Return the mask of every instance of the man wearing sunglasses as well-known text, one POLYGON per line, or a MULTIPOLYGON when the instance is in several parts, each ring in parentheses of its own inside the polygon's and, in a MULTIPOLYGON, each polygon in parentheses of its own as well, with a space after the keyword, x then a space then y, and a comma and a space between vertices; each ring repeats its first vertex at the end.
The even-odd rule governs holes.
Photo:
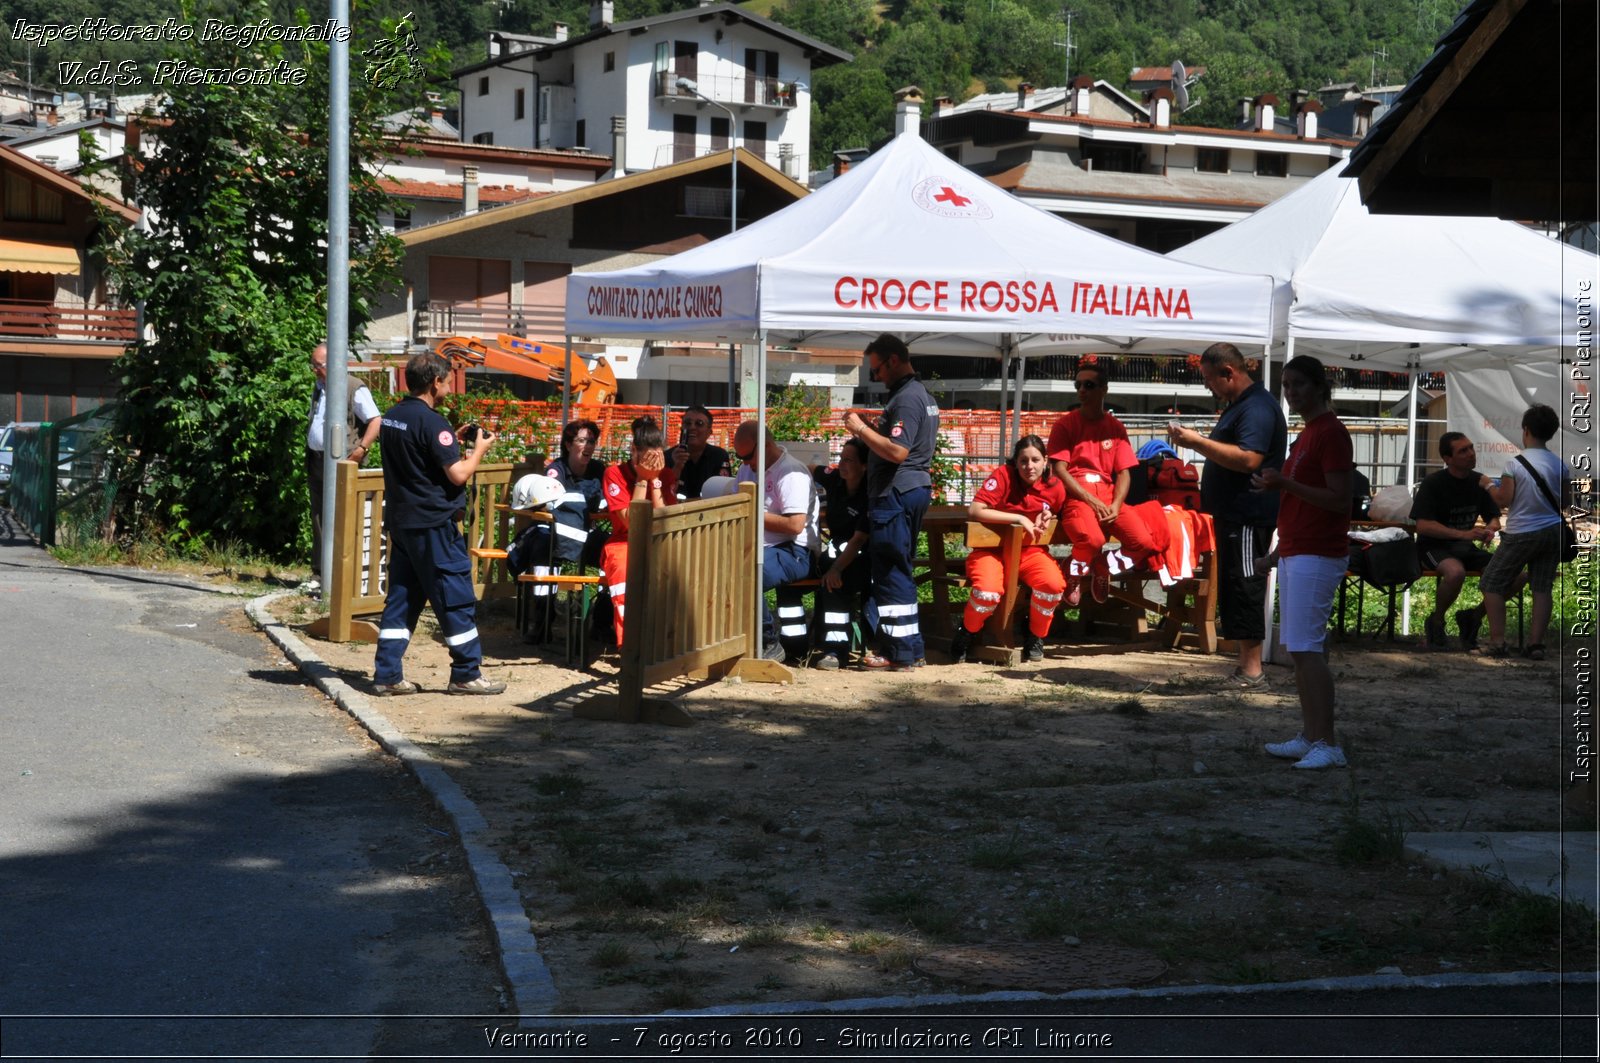
POLYGON ((846 429, 867 446, 872 597, 868 605, 868 620, 878 631, 879 652, 868 652, 861 661, 865 668, 902 670, 920 667, 926 657, 918 617, 918 598, 912 568, 920 526, 931 500, 931 460, 935 451, 939 426, 939 409, 915 374, 905 342, 886 332, 864 349, 871 378, 888 386, 890 395, 882 414, 870 424, 852 410, 845 418, 846 429))
POLYGON ((730 474, 729 456, 727 451, 709 442, 713 422, 711 413, 704 406, 689 406, 682 415, 680 444, 667 455, 677 480, 679 498, 693 500, 701 497, 704 483, 710 477, 730 474))
POLYGON ((1048 455, 1067 492, 1067 503, 1061 522, 1073 546, 1065 602, 1069 608, 1080 603, 1083 575, 1089 575, 1091 596, 1097 603, 1108 600, 1110 574, 1103 547, 1109 537, 1116 537, 1122 553, 1136 565, 1158 549, 1143 519, 1123 505, 1131 484, 1131 470, 1139 466, 1124 425, 1104 408, 1109 376, 1103 363, 1081 361, 1074 378, 1080 406, 1055 420, 1047 444, 1048 455))

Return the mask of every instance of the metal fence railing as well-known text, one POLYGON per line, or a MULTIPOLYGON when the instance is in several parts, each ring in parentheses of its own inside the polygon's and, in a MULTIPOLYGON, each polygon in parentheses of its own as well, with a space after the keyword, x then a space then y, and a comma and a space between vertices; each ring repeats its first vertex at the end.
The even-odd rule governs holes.
POLYGON ((66 419, 15 428, 13 470, 8 492, 8 504, 21 523, 45 546, 54 546, 63 523, 100 529, 108 519, 115 486, 107 473, 108 429, 116 404, 108 404, 66 419))

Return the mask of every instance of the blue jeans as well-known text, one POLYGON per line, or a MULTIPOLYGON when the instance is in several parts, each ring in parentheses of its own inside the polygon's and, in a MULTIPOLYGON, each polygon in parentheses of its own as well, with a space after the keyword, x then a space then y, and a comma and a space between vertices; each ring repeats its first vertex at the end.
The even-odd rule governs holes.
POLYGON ((763 547, 762 622, 763 646, 770 645, 781 636, 786 649, 798 645, 798 652, 791 652, 792 656, 802 656, 808 647, 804 615, 800 593, 783 591, 784 585, 810 577, 815 573, 811 550, 792 542, 763 547), (777 631, 773 615, 765 600, 765 592, 778 587, 778 607, 783 619, 782 631, 777 631))

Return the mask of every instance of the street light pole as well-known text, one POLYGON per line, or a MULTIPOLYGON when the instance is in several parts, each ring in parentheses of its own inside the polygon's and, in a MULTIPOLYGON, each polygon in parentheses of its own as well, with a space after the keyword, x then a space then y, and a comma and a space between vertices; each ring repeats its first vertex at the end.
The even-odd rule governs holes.
POLYGON ((730 119, 731 149, 730 153, 731 167, 730 232, 737 232, 737 162, 738 130, 737 117, 731 109, 723 104, 708 97, 699 90, 696 82, 686 77, 679 77, 676 82, 677 88, 688 92, 703 101, 724 111, 730 119))

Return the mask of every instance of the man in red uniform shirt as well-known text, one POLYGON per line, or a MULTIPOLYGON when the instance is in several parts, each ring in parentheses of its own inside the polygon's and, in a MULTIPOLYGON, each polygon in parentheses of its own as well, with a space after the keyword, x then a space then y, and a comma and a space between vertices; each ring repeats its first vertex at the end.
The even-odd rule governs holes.
POLYGON ((1090 593, 1096 602, 1105 602, 1109 588, 1109 573, 1102 549, 1109 535, 1115 536, 1123 553, 1136 565, 1158 549, 1145 523, 1135 513, 1122 509, 1131 481, 1130 470, 1138 465, 1124 425, 1104 408, 1109 378, 1104 365, 1081 362, 1074 379, 1081 405, 1056 420, 1046 447, 1069 498, 1062 522, 1073 547, 1065 602, 1069 607, 1077 605, 1081 596, 1081 576, 1086 572, 1091 575, 1090 593))

